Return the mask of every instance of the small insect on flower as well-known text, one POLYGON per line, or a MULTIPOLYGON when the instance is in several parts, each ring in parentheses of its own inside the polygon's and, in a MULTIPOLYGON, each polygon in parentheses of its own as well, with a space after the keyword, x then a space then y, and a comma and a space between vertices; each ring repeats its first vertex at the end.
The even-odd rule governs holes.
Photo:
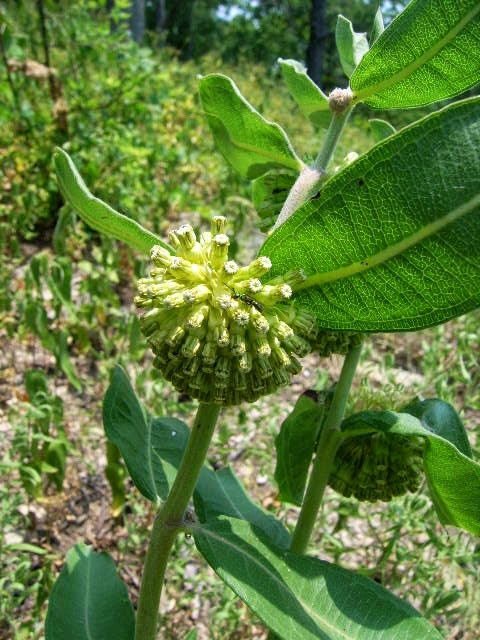
POLYGON ((226 285, 233 293, 232 297, 233 299, 242 301, 246 305, 254 307, 257 311, 262 312, 264 308, 262 304, 257 301, 247 294, 243 293, 236 292, 233 288, 228 285, 226 285))

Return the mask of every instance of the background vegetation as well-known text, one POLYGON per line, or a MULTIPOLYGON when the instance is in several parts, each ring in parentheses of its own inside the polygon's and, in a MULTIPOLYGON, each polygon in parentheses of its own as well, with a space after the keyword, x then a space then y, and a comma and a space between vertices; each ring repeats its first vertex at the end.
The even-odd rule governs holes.
MULTIPOLYGON (((248 187, 216 153, 196 96, 196 74, 220 71, 231 76, 262 114, 286 127, 297 148, 313 156, 322 135, 300 116, 281 82, 274 62, 278 56, 306 59, 311 24, 308 3, 296 2, 150 2, 143 3, 143 33, 130 31, 133 2, 41 1, 5 2, 1 14, 0 131, 0 638, 41 638, 46 598, 68 547, 81 539, 113 554, 135 601, 146 538, 153 512, 124 480, 122 467, 111 450, 107 451, 101 423, 101 400, 115 361, 127 367, 139 394, 153 413, 189 417, 193 404, 173 392, 152 369, 132 306, 134 279, 144 273, 147 262, 120 244, 89 231, 60 198, 50 165, 54 146, 61 145, 69 151, 93 192, 159 234, 186 220, 199 227, 215 212, 227 215, 245 253, 253 253, 260 242, 248 187)), ((362 505, 330 493, 320 526, 329 532, 322 556, 366 573, 408 599, 441 628, 449 640, 477 638, 480 606, 478 588, 480 549, 471 535, 441 529, 424 491, 384 504, 362 505)), ((476 455, 480 411, 478 313, 421 334, 375 336, 366 349, 353 409, 401 405, 415 392, 451 401, 464 417, 476 455)), ((247 408, 225 412, 212 455, 214 465, 230 462, 265 507, 276 509, 271 441, 299 392, 308 387, 323 389, 338 375, 339 361, 310 359, 290 390, 247 408)), ((195 626, 201 638, 266 638, 264 630, 198 560, 189 541, 178 546, 163 605, 171 613, 163 630, 165 638, 181 638, 195 626)), ((368 30, 376 5, 360 0, 328 2, 322 86, 346 85, 333 49, 334 21, 339 11, 352 19, 357 30, 368 30)), ((366 124, 356 119, 344 136, 337 161, 352 150, 361 153, 374 143, 366 124)), ((295 519, 293 509, 283 513, 286 524, 295 519)))

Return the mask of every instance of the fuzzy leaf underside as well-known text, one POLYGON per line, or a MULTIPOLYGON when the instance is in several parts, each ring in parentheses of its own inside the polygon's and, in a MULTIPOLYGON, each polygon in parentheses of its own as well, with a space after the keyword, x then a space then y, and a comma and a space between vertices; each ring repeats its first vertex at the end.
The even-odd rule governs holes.
POLYGON ((315 83, 310 79, 304 66, 299 62, 295 60, 280 59, 278 61, 280 65, 283 78, 288 88, 290 93, 298 105, 303 114, 316 126, 320 128, 326 128, 330 122, 331 116, 327 97, 315 83))
POLYGON ((480 304, 480 182, 478 176, 480 161, 480 98, 474 98, 453 104, 387 138, 327 182, 317 198, 304 205, 267 239, 260 253, 270 257, 273 263, 272 276, 279 275, 293 268, 303 268, 309 277, 302 290, 297 292, 295 302, 315 315, 322 327, 329 329, 369 331, 392 331, 415 330, 441 323, 474 309, 480 304))
POLYGON ((251 180, 257 178, 272 169, 285 168, 299 172, 303 164, 294 151, 285 133, 280 126, 265 119, 247 102, 231 79, 221 74, 211 74, 199 79, 199 92, 203 108, 217 147, 228 162, 243 176, 251 180))
POLYGON ((358 33, 353 30, 353 26, 350 20, 339 14, 337 21, 335 36, 337 48, 339 55, 342 67, 346 76, 350 78, 355 69, 369 49, 367 38, 365 33, 358 33))
POLYGON ((364 102, 375 108, 404 108, 421 106, 457 95, 480 82, 480 3, 476 0, 413 0, 378 38, 352 74, 351 85, 355 101, 364 102))

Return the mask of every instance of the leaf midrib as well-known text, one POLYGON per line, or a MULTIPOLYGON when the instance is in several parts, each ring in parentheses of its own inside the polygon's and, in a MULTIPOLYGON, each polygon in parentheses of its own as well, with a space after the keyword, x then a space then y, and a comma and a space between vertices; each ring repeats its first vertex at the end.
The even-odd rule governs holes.
MULTIPOLYGON (((259 156, 264 158, 277 164, 285 165, 296 170, 301 170, 304 164, 297 155, 287 140, 284 137, 284 141, 289 150, 292 155, 290 158, 286 155, 279 159, 278 155, 268 152, 264 149, 251 144, 243 143, 232 137, 228 129, 220 117, 213 113, 204 109, 206 116, 213 118, 220 123, 227 135, 229 141, 232 146, 243 151, 252 152, 259 156)), ((265 124, 274 129, 283 136, 285 135, 282 129, 274 123, 266 121, 260 114, 256 113, 261 117, 265 124)))
POLYGON ((411 75, 419 68, 431 60, 438 52, 452 41, 462 30, 480 11, 480 2, 442 38, 434 45, 423 53, 421 56, 399 71, 382 81, 355 92, 353 102, 360 102, 372 95, 374 95, 392 87, 411 75))
POLYGON ((416 232, 404 238, 400 241, 386 248, 371 256, 366 257, 361 260, 332 271, 314 274, 310 276, 302 283, 295 288, 296 291, 338 280, 353 276, 371 269, 378 266, 386 261, 403 253, 425 239, 437 233, 445 227, 465 215, 471 212, 475 207, 480 206, 480 193, 468 201, 432 222, 424 226, 416 232))

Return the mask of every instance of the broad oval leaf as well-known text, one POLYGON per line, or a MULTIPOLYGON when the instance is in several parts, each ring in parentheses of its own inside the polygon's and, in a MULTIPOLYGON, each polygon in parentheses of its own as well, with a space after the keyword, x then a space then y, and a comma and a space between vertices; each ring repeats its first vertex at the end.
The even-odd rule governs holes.
POLYGON ((54 162, 58 184, 63 197, 88 225, 99 232, 117 239, 138 250, 148 255, 153 245, 160 245, 170 251, 174 251, 166 243, 132 219, 118 212, 98 198, 91 194, 69 155, 62 148, 57 148, 54 157, 54 162))
POLYGON ((273 168, 287 168, 299 172, 304 165, 295 153, 285 133, 280 126, 263 118, 244 98, 233 81, 226 76, 219 74, 211 74, 199 79, 199 92, 203 108, 217 147, 229 163, 243 176, 251 180, 260 176, 273 168))
POLYGON ((298 105, 303 114, 316 126, 322 128, 327 128, 331 119, 331 114, 328 102, 328 98, 314 82, 308 77, 306 67, 296 60, 284 59, 279 58, 278 62, 281 68, 283 78, 288 88, 290 93, 298 105))
POLYGON ((308 474, 325 407, 310 396, 310 393, 300 395, 293 410, 282 423, 280 430, 275 439, 275 444, 277 452, 277 459, 275 471, 275 479, 279 488, 279 500, 297 505, 301 505, 303 498, 308 474))
POLYGON ((337 21, 335 36, 336 42, 341 64, 345 75, 350 78, 355 69, 361 61, 363 57, 369 50, 369 46, 366 33, 358 33, 353 30, 353 26, 350 20, 339 14, 337 21))
POLYGON ((278 637, 287 640, 372 640, 376 638, 383 640, 440 640, 440 634, 408 604, 400 600, 374 581, 313 557, 296 555, 277 548, 263 532, 243 521, 229 518, 221 518, 207 525, 195 525, 192 529, 197 547, 213 569, 278 637))
POLYGON ((125 585, 118 575, 113 561, 105 552, 97 553, 89 546, 79 543, 67 552, 65 564, 51 592, 45 626, 45 640, 97 640, 111 638, 118 640, 133 640, 135 631, 135 620, 134 611, 125 585))
POLYGON ((411 411, 422 416, 422 421, 409 413, 397 413, 389 411, 365 411, 353 415, 342 422, 342 432, 352 435, 377 431, 405 436, 420 436, 425 439, 424 462, 426 475, 433 502, 441 523, 460 527, 475 535, 480 535, 480 465, 459 450, 455 444, 460 443, 465 450, 464 440, 465 436, 463 425, 457 416, 457 421, 452 419, 453 408, 449 411, 439 405, 441 401, 435 400, 426 405, 414 405, 411 411), (434 410, 432 402, 437 404, 434 410))
POLYGON ((103 419, 105 431, 109 440, 118 446, 134 484, 143 496, 154 502, 165 499, 173 482, 189 436, 189 430, 186 424, 174 418, 152 418, 141 405, 124 370, 117 364, 103 402, 103 419))
POLYGON ((285 549, 289 548, 291 540, 288 532, 280 521, 253 502, 248 495, 237 477, 228 466, 218 471, 203 468, 194 493, 195 511, 201 523, 207 523, 218 517, 224 515, 242 519, 259 528, 279 547, 285 549))
POLYGON ((355 70, 351 78, 351 85, 355 102, 364 102, 375 108, 400 108, 421 106, 457 95, 480 82, 480 3, 476 0, 413 0, 378 38, 355 70))
POLYGON ((309 276, 296 296, 296 303, 314 314, 323 328, 365 331, 415 330, 443 322, 476 308, 480 303, 480 182, 477 175, 480 162, 480 99, 475 98, 454 104, 389 137, 328 181, 317 198, 304 205, 269 237, 260 252, 270 257, 273 263, 272 276, 279 275, 293 268, 303 268, 309 276))

